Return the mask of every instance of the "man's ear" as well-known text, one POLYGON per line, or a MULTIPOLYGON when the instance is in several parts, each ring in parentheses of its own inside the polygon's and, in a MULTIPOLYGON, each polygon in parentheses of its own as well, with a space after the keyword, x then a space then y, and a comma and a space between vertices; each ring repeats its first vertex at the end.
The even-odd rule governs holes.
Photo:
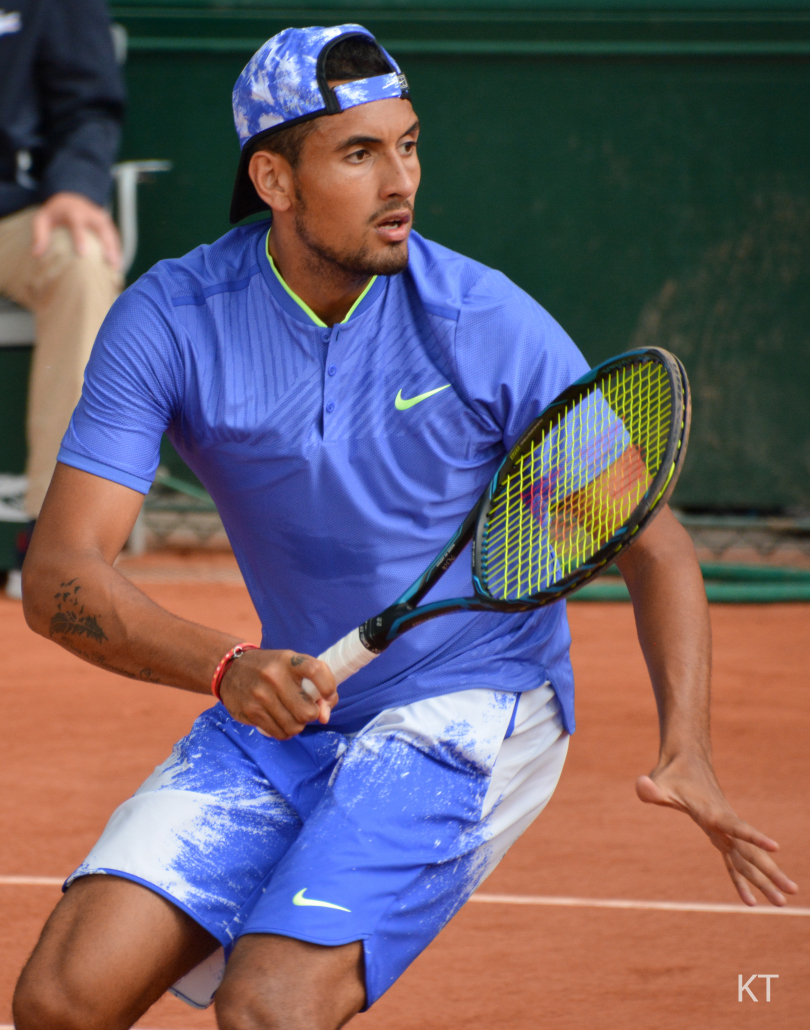
POLYGON ((294 187, 292 170, 287 160, 282 155, 262 150, 254 152, 249 162, 248 173, 258 195, 273 211, 280 212, 289 210, 294 196, 294 187))

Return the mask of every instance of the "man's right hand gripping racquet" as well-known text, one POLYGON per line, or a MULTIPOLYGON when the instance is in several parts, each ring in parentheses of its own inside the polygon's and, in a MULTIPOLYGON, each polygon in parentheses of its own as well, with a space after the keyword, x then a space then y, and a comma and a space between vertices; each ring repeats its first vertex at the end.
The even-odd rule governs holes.
MULTIPOLYGON (((394 604, 357 627, 318 657, 329 666, 339 684, 366 665, 402 634, 426 620, 460 610, 516 612, 540 607, 568 595, 601 573, 630 545, 666 502, 675 484, 685 457, 690 421, 689 389, 685 371, 676 357, 661 348, 634 350, 601 364, 564 390, 533 422, 511 450, 458 531, 422 575, 394 604), (474 595, 418 605, 472 539, 472 579, 474 595)), ((321 695, 307 679, 302 683, 315 700, 321 695)))

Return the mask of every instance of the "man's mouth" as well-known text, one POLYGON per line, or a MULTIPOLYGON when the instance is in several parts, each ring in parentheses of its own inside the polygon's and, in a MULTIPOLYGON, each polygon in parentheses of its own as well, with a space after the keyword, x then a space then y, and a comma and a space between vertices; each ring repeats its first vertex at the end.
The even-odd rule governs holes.
POLYGON ((406 209, 387 213, 374 222, 374 232, 387 242, 399 242, 405 239, 409 232, 412 220, 412 213, 406 209))

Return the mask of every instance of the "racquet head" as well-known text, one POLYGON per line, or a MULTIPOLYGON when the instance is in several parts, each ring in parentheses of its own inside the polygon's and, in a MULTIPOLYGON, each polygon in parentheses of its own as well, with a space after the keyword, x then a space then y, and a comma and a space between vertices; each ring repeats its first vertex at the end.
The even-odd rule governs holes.
POLYGON ((566 389, 535 421, 513 447, 481 500, 473 542, 473 579, 476 595, 500 608, 533 607, 569 594, 601 571, 634 541, 672 493, 685 457, 690 421, 690 402, 686 373, 677 358, 661 348, 632 351, 600 365, 566 389))

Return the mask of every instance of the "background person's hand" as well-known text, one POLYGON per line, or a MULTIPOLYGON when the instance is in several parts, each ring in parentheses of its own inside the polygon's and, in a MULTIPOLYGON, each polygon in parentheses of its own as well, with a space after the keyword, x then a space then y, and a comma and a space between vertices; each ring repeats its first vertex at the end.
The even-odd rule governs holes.
POLYGON ((799 889, 779 868, 769 854, 778 851, 778 844, 748 824, 739 819, 724 796, 710 763, 702 758, 677 758, 664 765, 660 765, 648 776, 640 776, 636 782, 636 791, 641 801, 673 808, 688 814, 706 834, 722 855, 729 874, 741 899, 746 905, 755 906, 757 902, 749 884, 759 889, 772 904, 781 906, 787 903, 783 893, 795 894, 799 889))
POLYGON ((254 726, 275 739, 285 740, 300 733, 307 724, 317 720, 325 725, 329 720, 331 710, 338 702, 337 686, 329 666, 316 658, 289 650, 254 650, 246 652, 227 669, 220 687, 221 701, 236 720, 254 726), (313 700, 302 685, 304 678, 314 683, 320 694, 318 701, 313 700))
POLYGON ((80 257, 87 253, 87 234, 92 233, 99 239, 104 257, 113 268, 120 270, 122 258, 120 238, 115 224, 107 211, 80 194, 64 191, 52 195, 39 209, 33 219, 32 255, 40 258, 47 252, 54 228, 65 227, 70 233, 75 251, 80 257))

